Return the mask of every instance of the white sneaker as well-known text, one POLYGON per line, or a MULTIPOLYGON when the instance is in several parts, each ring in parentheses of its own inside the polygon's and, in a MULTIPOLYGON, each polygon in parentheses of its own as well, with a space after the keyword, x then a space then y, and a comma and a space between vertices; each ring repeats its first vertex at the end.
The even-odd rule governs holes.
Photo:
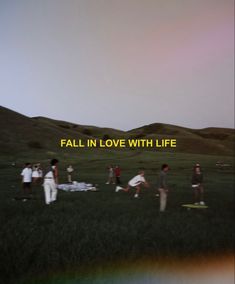
POLYGON ((119 192, 117 191, 124 189, 122 187, 118 186, 116 186, 116 188, 115 192, 119 192))
POLYGON ((139 198, 139 196, 140 195, 136 194, 135 193, 134 198, 139 198))
POLYGON ((204 206, 205 204, 205 202, 204 201, 200 201, 200 205, 204 206))
POLYGON ((199 203, 197 202, 195 202, 194 205, 199 205, 199 203))
POLYGON ((109 182, 106 182, 106 184, 109 184, 109 182))

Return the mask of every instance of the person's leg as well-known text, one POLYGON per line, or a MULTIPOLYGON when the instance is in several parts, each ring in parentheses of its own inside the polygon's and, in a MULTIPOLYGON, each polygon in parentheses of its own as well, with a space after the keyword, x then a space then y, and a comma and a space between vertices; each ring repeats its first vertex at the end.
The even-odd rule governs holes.
POLYGON ((29 197, 29 192, 28 183, 24 182, 22 186, 23 188, 23 192, 22 199, 25 200, 29 197))
POLYGON ((106 184, 110 184, 111 182, 111 178, 112 177, 108 176, 108 182, 107 180, 106 184))
POLYGON ((27 199, 28 198, 32 197, 32 193, 31 184, 30 182, 26 182, 25 184, 24 182, 24 195, 27 199))
POLYGON ((56 201, 57 197, 57 191, 56 184, 53 182, 51 182, 51 200, 52 202, 56 201))
POLYGON ((135 187, 136 191, 134 197, 137 198, 139 197, 140 190, 140 186, 137 186, 135 187))
POLYGON ((32 197, 32 190, 31 183, 28 183, 28 189, 29 197, 32 197))
POLYGON ((199 189, 200 196, 199 199, 201 205, 204 205, 204 190, 203 186, 200 186, 199 189))
POLYGON ((120 186, 116 186, 116 190, 114 191, 118 192, 121 191, 128 192, 130 190, 130 186, 128 185, 124 188, 120 186))
POLYGON ((26 193, 27 187, 25 183, 22 184, 23 193, 23 197, 27 196, 26 195, 26 193))
POLYGON ((161 188, 159 189, 160 197, 160 212, 164 212, 166 207, 167 199, 167 194, 163 188, 161 188))
POLYGON ((43 186, 44 188, 45 198, 45 202, 48 206, 50 204, 51 200, 51 190, 50 183, 46 182, 45 181, 43 186))
POLYGON ((194 191, 194 200, 195 204, 198 204, 199 202, 199 192, 198 188, 195 188, 194 191))
POLYGON ((136 194, 139 194, 140 192, 140 188, 141 190, 140 186, 136 186, 136 194))
POLYGON ((123 188, 123 191, 128 192, 130 190, 130 186, 128 184, 126 188, 123 188))

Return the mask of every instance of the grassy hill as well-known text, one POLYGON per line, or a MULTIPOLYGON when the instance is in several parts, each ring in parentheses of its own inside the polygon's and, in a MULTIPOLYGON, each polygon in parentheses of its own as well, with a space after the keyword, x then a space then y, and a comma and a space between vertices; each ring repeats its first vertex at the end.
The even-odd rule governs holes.
POLYGON ((133 137, 151 139, 177 138, 177 149, 174 149, 174 151, 181 152, 190 153, 224 155, 233 155, 234 147, 234 129, 224 128, 216 128, 194 129, 186 128, 168 124, 156 123, 148 125, 129 131, 129 132, 133 137))
POLYGON ((59 142, 61 138, 67 138, 82 139, 93 138, 102 139, 104 136, 112 138, 137 138, 150 139, 177 138, 177 148, 173 151, 178 152, 207 154, 224 155, 232 155, 234 147, 234 130, 223 128, 209 128, 197 130, 167 124, 157 123, 148 125, 135 129, 126 132, 109 128, 103 128, 92 126, 81 125, 63 121, 55 120, 43 117, 36 117, 30 118, 6 108, 0 106, 0 154, 12 155, 26 151, 39 151, 57 153, 64 150, 59 148, 59 142))

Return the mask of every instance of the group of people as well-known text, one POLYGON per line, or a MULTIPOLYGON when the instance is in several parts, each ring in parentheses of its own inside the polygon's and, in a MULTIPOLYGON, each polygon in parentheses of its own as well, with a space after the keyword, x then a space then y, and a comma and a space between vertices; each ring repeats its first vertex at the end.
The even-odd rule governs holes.
MULTIPOLYGON (((121 181, 120 179, 121 175, 121 170, 118 165, 114 168, 111 164, 108 168, 109 173, 108 180, 105 184, 116 184, 116 192, 122 191, 127 192, 134 188, 135 190, 134 198, 139 198, 140 191, 142 186, 147 188, 151 185, 145 179, 145 170, 140 170, 138 174, 129 181, 126 187, 120 187, 121 181), (115 176, 116 182, 114 179, 115 176)), ((57 197, 58 175, 58 165, 59 161, 56 159, 52 159, 49 166, 45 171, 43 183, 45 199, 45 203, 48 205, 56 201, 57 197)), ((31 182, 37 183, 37 181, 43 177, 42 168, 41 170, 40 164, 34 165, 33 170, 30 163, 26 163, 24 168, 21 174, 22 177, 23 191, 25 197, 32 195, 31 182)), ((156 195, 160 197, 160 212, 164 212, 166 208, 169 189, 167 183, 167 174, 169 170, 168 164, 162 164, 158 179, 158 194, 156 195)), ((192 180, 192 188, 194 193, 194 197, 195 205, 205 205, 203 197, 204 190, 202 185, 203 181, 203 176, 200 164, 196 164, 193 169, 192 180)), ((68 178, 68 182, 71 183, 72 181, 72 174, 74 170, 71 164, 67 169, 68 178)))
MULTIPOLYGON (((193 192, 194 192, 194 204, 197 205, 205 205, 204 199, 203 195, 204 191, 202 183, 203 181, 203 176, 201 168, 199 164, 196 164, 193 169, 192 180, 191 180, 193 192)), ((160 197, 160 206, 159 210, 160 212, 164 212, 166 210, 167 200, 169 189, 167 183, 167 174, 169 170, 169 168, 168 164, 163 164, 160 171, 158 181, 158 192, 160 192, 156 195, 160 197)), ((134 198, 139 198, 139 194, 141 190, 141 186, 143 186, 147 188, 149 187, 149 183, 147 182, 145 178, 145 174, 144 170, 140 170, 138 175, 137 175, 131 179, 128 183, 126 187, 117 186, 115 191, 117 192, 122 191, 127 192, 132 188, 136 189, 135 190, 134 198)))
POLYGON ((34 184, 38 183, 42 180, 43 176, 43 172, 40 163, 36 164, 35 163, 32 167, 31 163, 26 163, 24 168, 21 173, 22 178, 23 190, 24 197, 31 197, 32 193, 31 183, 33 182, 34 184))
POLYGON ((119 165, 116 165, 114 168, 113 165, 109 165, 111 166, 108 166, 108 179, 106 183, 107 184, 115 184, 120 185, 121 183, 121 170, 119 165))
MULTIPOLYGON (((52 159, 50 163, 50 165, 45 172, 43 183, 45 198, 45 203, 48 205, 56 201, 57 197, 58 172, 58 162, 60 162, 56 159, 52 159)), ((43 179, 43 173, 39 163, 37 164, 32 167, 31 163, 26 163, 24 168, 21 173, 22 178, 23 192, 23 196, 22 200, 25 201, 28 199, 32 198, 32 189, 31 185, 33 181, 33 183, 38 183, 39 181, 43 179)))

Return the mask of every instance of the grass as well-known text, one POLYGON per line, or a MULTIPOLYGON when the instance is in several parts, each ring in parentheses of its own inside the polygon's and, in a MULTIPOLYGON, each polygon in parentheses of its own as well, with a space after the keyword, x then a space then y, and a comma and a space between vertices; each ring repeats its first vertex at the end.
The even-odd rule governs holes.
MULTIPOLYGON (((0 242, 0 273, 2 283, 17 283, 21 284, 46 283, 65 283, 58 275, 64 274, 73 275, 78 281, 73 283, 83 283, 80 276, 88 277, 87 267, 96 268, 102 270, 108 265, 127 261, 131 263, 143 259, 156 259, 169 258, 180 259, 212 255, 217 257, 233 252, 234 244, 233 220, 234 214, 233 176, 234 172, 233 158, 189 154, 128 151, 111 151, 93 150, 92 153, 84 150, 79 152, 77 156, 72 156, 67 153, 59 153, 61 182, 66 181, 65 167, 72 162, 77 174, 75 179, 99 184, 100 192, 73 193, 59 191, 58 202, 48 207, 44 203, 43 190, 41 186, 34 186, 34 200, 24 202, 11 200, 20 192, 20 182, 19 175, 23 161, 41 162, 45 165, 47 161, 40 152, 19 157, 11 157, 16 163, 16 167, 10 166, 11 160, 4 158, 0 165, 0 219, 1 223, 0 242), (107 177, 106 166, 110 164, 120 164, 123 171, 122 180, 125 184, 143 166, 146 170, 146 177, 152 184, 151 189, 144 189, 139 200, 133 199, 133 193, 114 193, 114 185, 104 185, 107 177), (180 204, 192 202, 192 193, 190 187, 191 168, 195 162, 200 162, 204 169, 207 210, 185 210, 180 204), (169 186, 171 190, 166 214, 160 215, 158 211, 159 201, 155 195, 155 186, 160 165, 164 162, 169 163, 171 170, 169 174, 169 186), (219 170, 214 166, 218 158, 232 165, 232 167, 224 170, 219 170)), ((87 283, 93 283, 90 279, 87 283)))

